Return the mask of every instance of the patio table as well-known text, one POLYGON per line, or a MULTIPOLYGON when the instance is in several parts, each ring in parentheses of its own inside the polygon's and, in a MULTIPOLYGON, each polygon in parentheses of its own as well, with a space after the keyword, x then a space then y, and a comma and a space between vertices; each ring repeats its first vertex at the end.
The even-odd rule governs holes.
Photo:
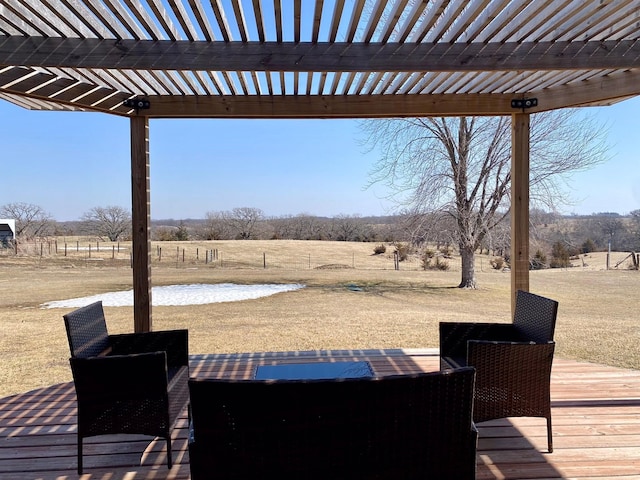
POLYGON ((294 363, 287 363, 272 365, 263 365, 257 366, 254 378, 260 380, 272 379, 275 380, 306 380, 321 379, 350 378, 373 377, 373 371, 368 361, 341 361, 339 362, 316 362, 294 363))

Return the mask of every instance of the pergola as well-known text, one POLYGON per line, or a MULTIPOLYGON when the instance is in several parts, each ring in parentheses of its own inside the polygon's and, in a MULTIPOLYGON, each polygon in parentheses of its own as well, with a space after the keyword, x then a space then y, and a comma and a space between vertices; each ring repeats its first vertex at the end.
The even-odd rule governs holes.
POLYGON ((134 330, 151 331, 151 277, 149 155, 149 118, 366 118, 481 115, 509 115, 512 119, 511 264, 512 304, 516 289, 529 289, 529 122, 531 113, 568 107, 608 105, 640 94, 640 0, 0 0, 0 98, 31 110, 97 111, 130 118, 133 242, 134 330))

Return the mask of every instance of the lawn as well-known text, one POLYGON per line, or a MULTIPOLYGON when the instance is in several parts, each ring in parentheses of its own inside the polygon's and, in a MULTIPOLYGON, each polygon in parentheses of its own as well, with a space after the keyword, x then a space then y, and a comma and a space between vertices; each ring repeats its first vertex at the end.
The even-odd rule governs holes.
MULTIPOLYGON (((173 253, 173 259, 154 257, 152 272, 153 285, 204 283, 303 283, 304 289, 246 301, 184 306, 157 306, 153 308, 153 329, 189 328, 190 353, 219 353, 321 349, 437 347, 439 321, 510 321, 510 273, 490 269, 488 257, 479 257, 477 268, 479 289, 471 291, 456 288, 460 278, 457 259, 451 259, 450 271, 422 271, 416 259, 395 271, 390 247, 384 255, 373 255, 373 244, 337 242, 240 241, 205 244, 167 243, 162 248, 173 253), (230 261, 225 265, 205 260, 204 252, 210 249, 230 261), (183 262, 180 249, 188 249, 183 262)), ((94 252, 92 258, 55 255, 20 257, 0 256, 0 325, 1 397, 72 379, 67 359, 69 355, 62 317, 70 308, 45 309, 40 306, 45 302, 131 289, 132 273, 125 252, 119 260, 109 248, 102 248, 103 260, 94 252)), ((630 368, 640 369, 640 323, 638 319, 639 272, 626 269, 604 270, 602 259, 592 256, 586 266, 530 272, 531 291, 560 301, 556 334, 557 356, 630 368)), ((112 334, 133 330, 133 307, 105 307, 107 322, 112 334)))

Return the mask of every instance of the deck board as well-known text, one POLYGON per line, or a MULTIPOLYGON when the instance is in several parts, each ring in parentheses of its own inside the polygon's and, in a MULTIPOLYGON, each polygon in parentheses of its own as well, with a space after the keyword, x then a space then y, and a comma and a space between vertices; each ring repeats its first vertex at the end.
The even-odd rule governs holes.
MULTIPOLYGON (((640 480, 640 371, 630 370, 555 358, 552 374, 552 396, 554 453, 546 454, 546 428, 544 419, 522 418, 493 420, 479 425, 478 464, 477 478, 481 480, 512 479, 532 479, 536 480, 569 479, 601 480, 605 479, 640 480)), ((75 395, 72 383, 64 383, 0 399, 0 480, 76 479, 76 416, 75 395)), ((185 480, 190 479, 187 446, 187 419, 185 410, 174 432, 174 468, 167 470, 165 441, 143 436, 112 435, 87 439, 85 445, 85 473, 81 480, 106 479, 115 480, 166 479, 185 480)), ((438 370, 438 356, 435 350, 373 350, 263 353, 228 355, 191 355, 191 376, 250 378, 258 365, 291 362, 355 360, 369 360, 377 376, 438 370)))

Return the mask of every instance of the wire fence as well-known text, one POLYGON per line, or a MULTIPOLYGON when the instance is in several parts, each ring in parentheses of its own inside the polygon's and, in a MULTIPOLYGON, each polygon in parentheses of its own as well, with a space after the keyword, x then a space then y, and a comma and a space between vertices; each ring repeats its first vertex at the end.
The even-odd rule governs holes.
MULTIPOLYGON (((306 242, 299 242, 296 247, 286 247, 276 241, 247 241, 153 242, 150 251, 151 265, 177 268, 260 269, 311 270, 318 269, 393 270, 415 271, 440 269, 457 272, 461 271, 461 257, 441 254, 431 258, 426 269, 423 253, 413 252, 401 259, 391 246, 382 254, 373 255, 374 244, 354 242, 316 242, 315 248, 307 248, 306 242), (332 245, 323 248, 319 244, 332 245)), ((0 258, 14 258, 25 261, 33 261, 42 264, 72 265, 76 267, 102 265, 107 266, 128 267, 132 265, 132 242, 108 242, 96 240, 74 240, 47 239, 0 243, 0 258)), ((640 254, 633 252, 617 252, 602 261, 598 269, 610 270, 638 270, 640 263, 640 254)), ((486 272, 498 268, 488 256, 476 255, 476 271, 486 272)), ((571 267, 593 268, 595 254, 583 255, 573 262, 571 267)))
MULTIPOLYGON (((366 243, 367 248, 355 248, 351 251, 347 248, 342 248, 332 251, 328 248, 320 252, 311 249, 307 253, 300 248, 292 250, 272 248, 268 251, 260 249, 260 244, 252 248, 252 241, 243 241, 238 244, 239 248, 234 248, 227 245, 223 248, 216 246, 214 242, 191 243, 175 245, 171 242, 152 242, 151 255, 151 264, 179 268, 186 268, 195 266, 225 269, 277 269, 300 270, 327 269, 383 270, 424 270, 423 260, 419 254, 411 254, 402 259, 393 251, 377 255, 372 254, 372 245, 366 243)), ((68 263, 77 266, 86 266, 99 264, 114 266, 130 266, 132 262, 132 250, 130 242, 124 242, 44 240, 23 242, 0 249, 0 257, 13 257, 60 264, 68 263)), ((460 271, 460 262, 457 257, 439 260, 437 269, 460 271)))

